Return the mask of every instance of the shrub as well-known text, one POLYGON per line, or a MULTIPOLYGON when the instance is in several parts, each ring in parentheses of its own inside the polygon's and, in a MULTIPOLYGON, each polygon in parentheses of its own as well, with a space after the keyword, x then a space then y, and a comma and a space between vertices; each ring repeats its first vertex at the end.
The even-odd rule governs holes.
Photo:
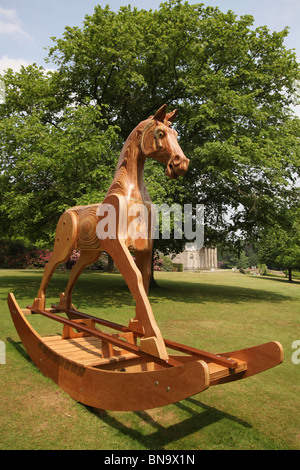
POLYGON ((173 271, 173 265, 172 260, 168 257, 160 253, 156 252, 154 256, 153 263, 153 270, 156 271, 165 271, 169 272, 173 271))
POLYGON ((162 271, 163 269, 163 260, 160 256, 158 252, 155 252, 153 259, 153 270, 156 271, 162 271))
POLYGON ((103 252, 98 260, 92 265, 91 265, 89 269, 94 270, 100 270, 107 271, 108 267, 108 257, 107 253, 103 252))
POLYGON ((161 254, 161 258, 163 262, 162 266, 162 270, 167 272, 171 272, 173 269, 173 265, 172 261, 169 257, 162 255, 161 254))
POLYGON ((52 251, 45 249, 40 249, 30 244, 24 240, 20 239, 0 239, 0 267, 3 268, 17 269, 36 268, 43 268, 49 260, 51 256, 52 251))
POLYGON ((44 268, 46 264, 49 260, 52 254, 52 251, 45 249, 33 249, 26 253, 26 266, 22 266, 25 268, 44 268))
POLYGON ((264 264, 259 264, 259 268, 260 274, 265 275, 267 274, 267 266, 264 264))
POLYGON ((71 269, 78 260, 80 256, 80 251, 76 250, 74 250, 69 259, 66 263, 66 269, 71 269))
POLYGON ((183 263, 173 263, 173 266, 175 270, 179 272, 183 272, 183 263))

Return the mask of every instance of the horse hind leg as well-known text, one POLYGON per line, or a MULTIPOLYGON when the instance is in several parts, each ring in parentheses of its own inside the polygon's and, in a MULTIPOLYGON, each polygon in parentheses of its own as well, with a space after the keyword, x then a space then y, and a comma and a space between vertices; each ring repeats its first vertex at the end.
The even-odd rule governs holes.
POLYGON ((84 269, 95 262, 99 259, 101 253, 100 251, 86 250, 82 250, 79 258, 76 263, 72 268, 68 283, 64 293, 61 293, 60 297, 59 308, 63 310, 73 309, 74 307, 72 303, 72 291, 79 277, 84 269))
POLYGON ((76 240, 77 218, 74 212, 65 212, 60 218, 57 225, 55 237, 55 241, 51 258, 45 267, 43 276, 37 297, 34 301, 32 306, 41 310, 45 308, 45 295, 47 287, 54 272, 58 265, 68 260, 75 248, 76 240))

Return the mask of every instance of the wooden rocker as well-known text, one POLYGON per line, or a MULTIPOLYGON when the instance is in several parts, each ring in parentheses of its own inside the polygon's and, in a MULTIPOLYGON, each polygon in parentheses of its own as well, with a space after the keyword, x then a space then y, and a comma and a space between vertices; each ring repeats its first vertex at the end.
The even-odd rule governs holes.
POLYGON ((282 346, 277 342, 271 342, 258 346, 228 353, 214 354, 168 340, 163 338, 154 317, 148 297, 148 289, 150 280, 153 239, 151 230, 153 217, 151 201, 143 180, 145 158, 153 158, 166 164, 166 175, 173 179, 186 173, 189 163, 177 141, 177 133, 170 127, 178 111, 166 112, 167 105, 163 105, 155 114, 139 124, 130 134, 121 152, 113 181, 102 203, 75 207, 66 211, 58 221, 52 257, 45 268, 38 294, 32 305, 21 310, 12 292, 8 296, 8 304, 15 327, 30 357, 43 374, 49 377, 74 399, 92 407, 109 410, 129 411, 150 409, 179 401, 205 390, 210 386, 248 377, 278 365, 283 359, 282 346), (128 286, 136 304, 135 315, 127 327, 78 311, 72 303, 72 290, 85 267, 97 261, 103 251, 110 254, 128 286), (57 266, 68 260, 74 249, 80 250, 80 258, 72 269, 65 291, 61 293, 59 303, 46 309, 45 295, 48 284, 57 266), (29 314, 39 314, 63 324, 62 335, 40 337, 27 320, 29 314), (112 335, 98 329, 98 325, 115 330, 112 335), (138 236, 129 227, 134 221, 138 236), (166 349, 180 353, 171 355, 166 349), (134 262, 131 252, 135 253, 136 262, 134 262))

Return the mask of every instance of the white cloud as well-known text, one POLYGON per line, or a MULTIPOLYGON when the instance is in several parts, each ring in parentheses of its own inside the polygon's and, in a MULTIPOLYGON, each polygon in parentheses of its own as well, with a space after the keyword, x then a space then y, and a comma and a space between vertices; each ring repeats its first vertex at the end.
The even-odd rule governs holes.
MULTIPOLYGON (((21 66, 28 67, 26 66, 33 65, 33 63, 23 58, 13 58, 6 56, 8 55, 3 55, 5 56, 0 57, 0 75, 4 73, 4 71, 10 68, 15 72, 20 72, 21 66)), ((54 72, 57 70, 54 68, 43 67, 45 75, 49 72, 54 72)))
POLYGON ((30 34, 23 28, 23 24, 18 15, 16 9, 7 9, 0 7, 0 35, 4 35, 11 34, 15 35, 18 38, 27 39, 31 39, 30 34))
POLYGON ((25 67, 29 65, 28 61, 22 58, 11 58, 5 55, 0 58, 0 74, 2 74, 5 70, 9 68, 13 69, 14 72, 19 72, 23 64, 25 67))

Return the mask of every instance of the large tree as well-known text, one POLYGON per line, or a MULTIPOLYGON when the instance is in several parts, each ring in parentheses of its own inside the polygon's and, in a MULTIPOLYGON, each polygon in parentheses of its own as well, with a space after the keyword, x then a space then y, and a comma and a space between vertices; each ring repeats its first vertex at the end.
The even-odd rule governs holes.
POLYGON ((267 229, 263 231, 260 244, 259 255, 261 262, 267 264, 268 268, 286 270, 288 273, 288 278, 291 283, 292 279, 292 270, 299 271, 300 269, 300 214, 299 207, 298 207, 288 211, 288 222, 285 230, 282 226, 275 223, 272 229, 267 229))
MULTIPOLYGON (((64 165, 81 161, 72 137, 76 136, 88 157, 96 152, 97 158, 90 163, 91 181, 97 181, 99 197, 113 171, 114 151, 112 133, 117 125, 119 147, 135 125, 165 103, 179 110, 176 126, 179 132, 181 146, 191 161, 188 173, 176 182, 166 180, 161 167, 153 161, 147 164, 145 175, 153 202, 205 204, 206 243, 222 243, 240 246, 246 241, 255 241, 261 228, 280 218, 284 204, 295 196, 294 188, 299 172, 299 121, 292 113, 290 107, 300 73, 295 53, 285 48, 284 41, 289 31, 271 32, 265 26, 254 28, 254 19, 249 14, 239 18, 231 11, 224 13, 217 8, 171 0, 154 11, 140 10, 122 6, 117 13, 97 5, 93 15, 86 16, 82 27, 66 27, 62 38, 53 38, 53 46, 49 50, 48 59, 58 70, 46 76, 35 67, 24 69, 20 75, 9 73, 4 77, 9 93, 1 133, 5 135, 14 118, 18 135, 26 119, 26 138, 19 140, 12 137, 4 138, 2 149, 6 159, 1 168, 2 188, 9 181, 11 208, 4 201, 2 208, 4 216, 15 220, 18 210, 26 215, 24 200, 31 197, 33 188, 17 185, 17 178, 8 176, 8 169, 18 169, 22 159, 24 141, 29 156, 33 149, 31 139, 37 144, 38 128, 44 130, 48 139, 57 133, 56 152, 49 148, 48 155, 63 173, 64 165), (94 134, 89 132, 85 112, 92 119, 94 134), (27 74, 30 79, 31 86, 25 83, 27 74), (30 110, 33 101, 35 105, 33 115, 30 110), (68 152, 64 163, 64 147, 68 152), (89 144, 91 135, 97 137, 89 144), (72 135, 74 125, 78 132, 72 135)), ((56 214, 70 199, 94 202, 95 190, 86 183, 88 179, 72 184, 72 172, 68 181, 55 184, 57 191, 47 191, 48 199, 40 199, 49 212, 47 219, 55 225, 49 213, 56 214)), ((44 173, 40 185, 45 180, 46 188, 51 186, 44 173)), ((40 149, 36 147, 35 155, 39 160, 40 149)), ((43 168, 41 156, 40 164, 31 168, 43 168)))

